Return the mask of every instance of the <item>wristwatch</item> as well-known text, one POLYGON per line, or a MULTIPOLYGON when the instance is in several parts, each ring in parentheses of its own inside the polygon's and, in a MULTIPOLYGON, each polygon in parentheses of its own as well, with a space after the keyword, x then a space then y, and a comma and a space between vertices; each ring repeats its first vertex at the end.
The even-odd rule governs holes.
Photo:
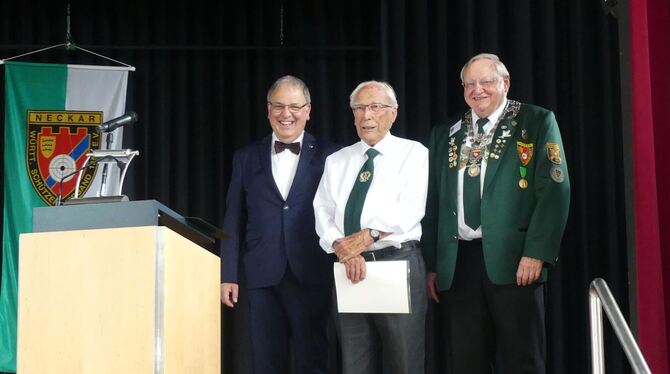
POLYGON ((375 243, 376 242, 380 239, 380 233, 378 230, 374 229, 370 229, 369 232, 369 233, 375 243))

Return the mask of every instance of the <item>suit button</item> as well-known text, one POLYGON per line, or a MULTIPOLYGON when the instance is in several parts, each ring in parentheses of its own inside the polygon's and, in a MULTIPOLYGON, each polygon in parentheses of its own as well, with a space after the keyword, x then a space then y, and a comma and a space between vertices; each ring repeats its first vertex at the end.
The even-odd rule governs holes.
POLYGON ((452 238, 457 241, 458 240, 458 236, 456 235, 455 234, 452 238))
POLYGON ((289 208, 289 206, 288 205, 284 205, 283 208, 284 210, 288 210, 289 208))
POLYGON ((452 211, 452 213, 455 217, 457 215, 456 211, 452 211))

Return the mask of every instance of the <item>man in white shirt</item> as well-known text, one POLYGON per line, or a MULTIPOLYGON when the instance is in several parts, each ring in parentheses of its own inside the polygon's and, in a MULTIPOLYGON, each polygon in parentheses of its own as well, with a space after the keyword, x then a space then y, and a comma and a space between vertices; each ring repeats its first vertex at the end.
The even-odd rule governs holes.
POLYGON ((311 111, 309 91, 303 81, 295 77, 286 76, 277 80, 268 91, 267 98, 268 119, 273 133, 237 151, 233 160, 233 170, 228 191, 224 230, 228 237, 221 243, 221 299, 226 306, 234 308, 241 292, 240 281, 246 278, 246 294, 249 307, 249 319, 255 373, 289 373, 291 365, 296 369, 292 372, 306 374, 329 373, 327 323, 331 310, 332 275, 328 274, 334 261, 334 257, 318 250, 318 238, 314 232, 312 200, 322 173, 326 157, 339 149, 338 145, 315 137, 304 130, 311 111))
POLYGON ((425 269, 418 242, 421 237, 421 220, 424 215, 427 192, 428 166, 428 150, 420 143, 396 137, 389 132, 397 116, 398 103, 393 88, 385 82, 369 81, 360 84, 351 94, 350 103, 360 141, 329 156, 314 201, 316 229, 324 252, 336 254, 339 261, 345 265, 347 276, 353 283, 365 281, 367 261, 407 260, 410 271, 411 314, 372 314, 342 313, 338 314, 343 364, 343 373, 378 373, 382 365, 391 373, 424 373, 424 343, 427 300, 425 285, 425 269))

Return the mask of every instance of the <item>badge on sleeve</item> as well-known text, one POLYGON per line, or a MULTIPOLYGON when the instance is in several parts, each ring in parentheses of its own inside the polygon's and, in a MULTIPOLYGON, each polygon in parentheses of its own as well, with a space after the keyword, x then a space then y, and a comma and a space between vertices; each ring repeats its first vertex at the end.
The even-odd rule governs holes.
POLYGON ((559 144, 555 143, 546 143, 546 150, 548 159, 554 164, 559 165, 562 163, 561 153, 559 144))
POLYGON ((551 169, 550 170, 550 176, 553 181, 557 183, 561 183, 563 182, 565 178, 565 174, 564 173, 559 165, 552 165, 551 169))

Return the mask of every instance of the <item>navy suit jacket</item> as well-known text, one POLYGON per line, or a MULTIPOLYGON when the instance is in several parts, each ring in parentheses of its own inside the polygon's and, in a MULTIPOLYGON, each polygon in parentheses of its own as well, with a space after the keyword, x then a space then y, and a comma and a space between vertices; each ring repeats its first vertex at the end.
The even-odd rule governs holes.
POLYGON ((284 275, 287 265, 299 281, 310 284, 332 284, 332 266, 334 257, 325 253, 319 246, 319 239, 315 231, 313 201, 323 170, 326 157, 342 147, 331 142, 318 139, 305 131, 296 173, 287 198, 283 199, 273 178, 271 159, 271 135, 236 152, 233 161, 233 169, 227 197, 227 205, 223 229, 229 238, 222 240, 221 250, 222 270, 221 275, 222 283, 240 283, 240 269, 244 270, 247 288, 269 287, 278 284, 284 275))

